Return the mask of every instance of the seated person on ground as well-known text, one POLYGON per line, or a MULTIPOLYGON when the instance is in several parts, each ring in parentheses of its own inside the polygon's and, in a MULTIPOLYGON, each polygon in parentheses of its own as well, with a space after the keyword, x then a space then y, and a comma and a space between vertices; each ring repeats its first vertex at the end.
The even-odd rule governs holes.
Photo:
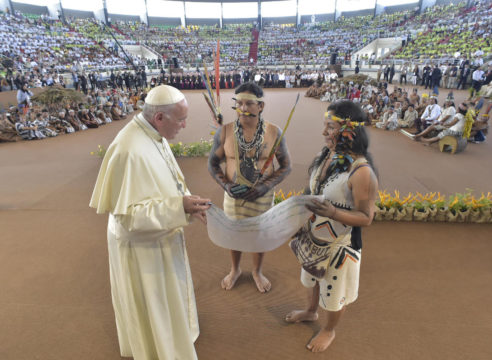
POLYGON ((415 121, 418 117, 418 113, 417 112, 412 104, 410 104, 405 112, 405 114, 403 118, 398 120, 398 124, 400 128, 410 128, 414 126, 415 121))
POLYGON ((396 113, 393 105, 390 105, 388 109, 383 115, 380 122, 379 122, 374 125, 378 128, 388 130, 396 130, 398 127, 398 122, 397 113, 396 113))
POLYGON ((440 131, 438 135, 432 138, 423 138, 421 141, 427 144, 430 144, 438 141, 446 136, 451 136, 462 137, 465 126, 465 116, 467 112, 468 108, 465 102, 459 105, 458 111, 451 122, 444 126, 445 128, 444 130, 440 131))
POLYGON ((456 113, 456 111, 452 97, 445 100, 445 107, 441 114, 435 123, 429 126, 423 131, 419 133, 414 135, 414 139, 416 140, 426 135, 435 130, 439 131, 447 129, 448 124, 454 121, 454 117, 456 113))

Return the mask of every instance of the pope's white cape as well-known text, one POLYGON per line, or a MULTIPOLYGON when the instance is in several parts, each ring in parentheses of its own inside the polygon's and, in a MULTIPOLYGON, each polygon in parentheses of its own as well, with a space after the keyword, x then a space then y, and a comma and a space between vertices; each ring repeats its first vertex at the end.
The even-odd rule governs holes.
POLYGON ((102 164, 90 204, 99 213, 110 212, 107 230, 112 300, 114 309, 121 355, 139 360, 162 359, 197 359, 193 343, 197 339, 199 332, 197 312, 190 269, 183 236, 183 226, 189 223, 182 202, 183 195, 177 190, 175 179, 161 153, 167 151, 179 182, 186 189, 183 176, 166 140, 159 135, 141 115, 137 115, 122 129, 109 147, 102 164))
POLYGON ((313 213, 305 207, 314 199, 322 201, 324 196, 296 196, 288 199, 273 207, 266 212, 258 216, 237 220, 229 219, 220 208, 213 206, 207 211, 207 228, 209 237, 214 244, 224 248, 245 252, 265 252, 273 250, 277 248, 290 239, 306 222, 313 213))

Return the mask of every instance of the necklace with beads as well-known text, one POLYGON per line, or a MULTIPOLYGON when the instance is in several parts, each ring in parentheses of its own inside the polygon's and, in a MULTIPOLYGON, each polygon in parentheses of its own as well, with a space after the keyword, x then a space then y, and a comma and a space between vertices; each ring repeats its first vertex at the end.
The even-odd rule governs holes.
POLYGON ((247 142, 244 137, 243 129, 239 119, 236 120, 234 128, 235 137, 236 137, 239 149, 240 163, 240 171, 247 179, 251 180, 255 178, 257 171, 257 165, 260 155, 265 133, 265 125, 263 120, 260 116, 258 122, 252 142, 247 142), (250 157, 246 154, 253 150, 254 150, 254 155, 250 157))

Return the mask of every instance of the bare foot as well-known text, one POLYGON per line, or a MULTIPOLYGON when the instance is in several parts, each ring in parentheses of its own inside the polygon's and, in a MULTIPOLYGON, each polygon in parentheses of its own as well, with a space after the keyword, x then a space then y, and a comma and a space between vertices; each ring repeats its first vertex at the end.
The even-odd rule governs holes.
POLYGON ((231 272, 226 276, 224 278, 221 283, 221 287, 226 290, 231 290, 240 276, 242 272, 241 269, 237 269, 239 270, 231 270, 231 272))
POLYGON ((262 293, 268 292, 271 288, 271 284, 269 280, 260 272, 256 271, 253 271, 252 274, 254 280, 259 291, 262 293))
POLYGON ((297 323, 305 321, 316 321, 318 318, 318 313, 307 310, 295 310, 286 315, 285 320, 286 322, 291 323, 297 323))
POLYGON ((308 349, 313 352, 321 352, 326 350, 330 345, 334 339, 335 337, 335 332, 334 330, 330 331, 323 329, 319 331, 319 332, 309 343, 307 346, 308 349))

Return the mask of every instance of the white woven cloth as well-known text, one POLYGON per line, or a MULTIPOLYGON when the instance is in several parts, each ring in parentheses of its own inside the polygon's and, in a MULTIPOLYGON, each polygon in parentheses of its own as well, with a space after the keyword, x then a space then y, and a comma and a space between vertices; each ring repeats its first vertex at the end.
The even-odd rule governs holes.
POLYGON ((258 216, 237 220, 230 219, 224 214, 223 210, 214 205, 211 206, 207 212, 207 228, 209 237, 214 244, 224 248, 245 252, 267 252, 276 249, 290 239, 306 222, 312 214, 306 207, 314 198, 322 202, 323 196, 296 196, 288 199, 273 207, 266 212, 258 216))

